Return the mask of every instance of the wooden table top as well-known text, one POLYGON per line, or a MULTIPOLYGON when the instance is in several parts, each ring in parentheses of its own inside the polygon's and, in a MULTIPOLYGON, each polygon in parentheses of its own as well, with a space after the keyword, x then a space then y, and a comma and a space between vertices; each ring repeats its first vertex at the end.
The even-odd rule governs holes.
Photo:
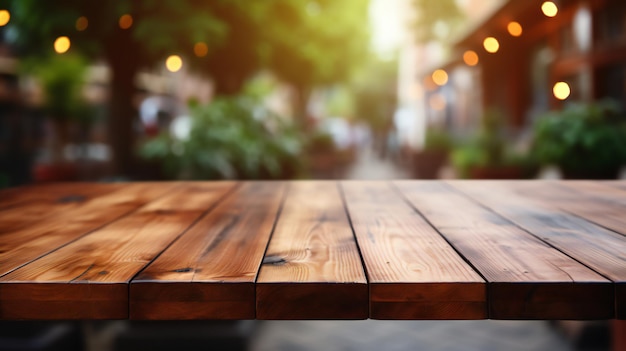
POLYGON ((428 181, 364 182, 352 181, 301 181, 293 182, 190 182, 105 184, 83 183, 31 186, 0 191, 0 319, 128 319, 143 320, 236 319, 626 319, 626 182, 560 181, 428 181))

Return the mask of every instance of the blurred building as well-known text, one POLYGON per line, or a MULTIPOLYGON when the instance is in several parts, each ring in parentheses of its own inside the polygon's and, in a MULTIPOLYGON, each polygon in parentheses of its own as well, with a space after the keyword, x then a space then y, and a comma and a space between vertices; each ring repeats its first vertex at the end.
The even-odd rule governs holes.
MULTIPOLYGON (((421 43, 417 42, 412 25, 415 20, 416 13, 411 0, 402 0, 400 13, 404 16, 399 20, 405 24, 406 32, 399 53, 398 105, 402 116, 411 116, 410 121, 403 120, 404 129, 399 141, 413 149, 420 149, 424 146, 425 135, 428 128, 433 125, 444 126, 455 125, 456 128, 465 129, 475 121, 480 113, 480 106, 475 104, 476 99, 480 96, 480 92, 472 89, 471 84, 476 78, 477 73, 471 70, 462 69, 449 75, 448 83, 440 87, 432 81, 431 76, 434 70, 446 66, 457 67, 461 61, 455 50, 450 50, 448 43, 434 41, 427 43, 421 43), (469 92, 464 96, 457 96, 456 90, 469 92), (454 105, 447 103, 452 100, 456 101, 454 105), (459 121, 454 120, 459 117, 459 121)), ((457 3, 465 18, 466 29, 476 27, 480 24, 502 4, 504 0, 458 0, 457 3)))
MULTIPOLYGON (((466 131, 475 127, 485 110, 494 110, 505 118, 510 129, 519 131, 530 125, 538 116, 548 110, 560 107, 569 101, 590 101, 605 98, 611 98, 621 102, 626 108, 626 2, 622 0, 566 0, 554 1, 532 0, 509 0, 476 26, 455 44, 455 53, 449 61, 438 66, 448 73, 449 78, 446 84, 426 93, 427 112, 451 131, 466 131)), ((432 71, 423 73, 427 80, 432 71)))

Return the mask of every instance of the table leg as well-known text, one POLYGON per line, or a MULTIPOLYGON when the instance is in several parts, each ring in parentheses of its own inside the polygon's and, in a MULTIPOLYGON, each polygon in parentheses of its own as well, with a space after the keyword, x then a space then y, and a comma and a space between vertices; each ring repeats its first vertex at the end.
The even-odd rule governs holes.
POLYGON ((626 320, 613 320, 613 351, 626 351, 626 320))

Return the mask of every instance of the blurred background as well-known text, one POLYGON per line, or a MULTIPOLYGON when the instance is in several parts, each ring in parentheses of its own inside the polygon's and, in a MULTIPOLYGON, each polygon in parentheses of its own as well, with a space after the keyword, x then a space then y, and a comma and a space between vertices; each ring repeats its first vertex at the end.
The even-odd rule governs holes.
POLYGON ((621 177, 626 161, 626 4, 620 0, 507 1, 503 0, 370 0, 294 0, 240 1, 160 0, 87 2, 78 0, 47 1, 7 0, 0 3, 0 188, 34 182, 80 180, 254 179, 351 178, 583 178, 606 179, 621 177))
MULTIPOLYGON (((0 188, 38 182, 197 179, 429 179, 444 178, 505 179, 528 178, 613 179, 626 175, 626 3, 622 0, 340 0, 212 0, 56 0, 3 0, 0 4, 0 188)), ((272 349, 358 349, 426 349, 533 349, 608 348, 610 336, 606 324, 504 322, 398 323, 367 321, 338 323, 308 322, 264 324, 253 349, 272 349)), ((85 335, 89 349, 123 348, 123 342, 143 333, 146 327, 123 324, 54 325, 56 335, 85 335)), ((12 325, 5 330, 29 330, 26 340, 51 332, 50 325, 12 325)), ((247 335, 239 324, 229 327, 233 335, 247 335)))

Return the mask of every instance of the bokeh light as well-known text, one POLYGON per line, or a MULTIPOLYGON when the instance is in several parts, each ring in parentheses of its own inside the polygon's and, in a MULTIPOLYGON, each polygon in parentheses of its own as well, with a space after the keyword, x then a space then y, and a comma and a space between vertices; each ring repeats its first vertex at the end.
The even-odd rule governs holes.
POLYGON ((446 71, 442 69, 437 69, 437 70, 433 72, 432 77, 433 82, 439 86, 441 86, 445 85, 448 81, 448 75, 446 71))
POLYGON ((128 14, 125 14, 121 16, 119 20, 119 27, 122 29, 128 29, 132 26, 133 22, 133 18, 132 16, 128 14))
POLYGON ((556 98, 560 100, 565 100, 570 96, 571 92, 570 86, 565 82, 558 82, 554 85, 553 89, 553 93, 556 98))
POLYGON ((493 37, 488 37, 484 39, 483 45, 486 51, 490 53, 495 53, 499 51, 500 45, 497 39, 493 37))
POLYGON ((71 45, 70 39, 66 36, 61 36, 56 39, 54 43, 54 49, 56 53, 61 54, 62 54, 68 51, 71 45))
POLYGON ((177 55, 170 55, 166 60, 166 67, 168 71, 173 72, 178 72, 182 67, 183 63, 181 57, 177 55))
POLYGON ((194 46, 194 54, 198 57, 203 57, 207 55, 208 53, 208 47, 206 43, 202 42, 197 42, 194 46))
POLYGON ((558 8, 556 4, 554 2, 550 1, 546 1, 542 4, 541 9, 544 15, 548 17, 554 17, 556 16, 558 12, 558 8))
POLYGON ((5 26, 10 20, 10 15, 9 11, 2 9, 4 10, 0 10, 0 26, 5 26))
POLYGON ((469 50, 464 53, 463 58, 464 62, 469 66, 475 66, 478 64, 479 60, 479 58, 476 52, 472 50, 469 50))
POLYGON ((513 21, 508 24, 507 29, 510 35, 516 37, 518 37, 522 35, 523 31, 521 24, 515 21, 513 21))
POLYGON ((87 29, 88 25, 88 19, 84 16, 80 16, 76 21, 75 26, 78 31, 83 31, 87 29))

